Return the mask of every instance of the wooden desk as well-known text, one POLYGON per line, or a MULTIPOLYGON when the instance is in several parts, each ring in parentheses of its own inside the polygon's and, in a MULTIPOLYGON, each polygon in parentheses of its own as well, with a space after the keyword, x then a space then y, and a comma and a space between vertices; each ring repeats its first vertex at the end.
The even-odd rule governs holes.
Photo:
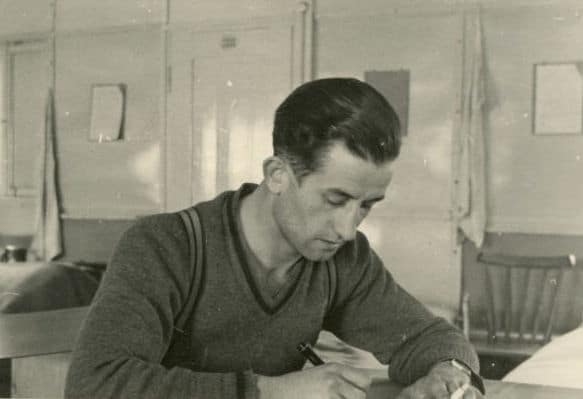
POLYGON ((486 380, 487 399, 492 399, 575 399, 579 399, 583 398, 583 390, 576 389, 537 385, 512 383, 500 381, 486 380))
POLYGON ((69 364, 70 353, 72 349, 82 322, 88 311, 87 307, 74 308, 49 311, 17 314, 0 314, 0 359, 12 359, 12 383, 11 396, 17 398, 45 397, 58 398, 63 397, 64 383, 69 364))
MULTIPOLYGON (((48 397, 57 398, 62 397, 65 377, 69 362, 69 352, 72 348, 79 328, 89 309, 85 307, 34 313, 7 315, 0 315, 0 358, 13 358, 14 386, 12 397, 48 397)), ((560 388, 486 380, 487 399, 583 399, 583 390, 560 388)), ((402 389, 398 386, 388 381, 382 369, 368 369, 375 380, 367 399, 394 399, 402 389)))
MULTIPOLYGON (((525 384, 521 384, 490 380, 486 380, 485 383, 487 394, 487 399, 583 399, 583 390, 525 384)), ((400 387, 386 380, 375 380, 366 399, 387 399, 396 398, 401 389, 400 387)))

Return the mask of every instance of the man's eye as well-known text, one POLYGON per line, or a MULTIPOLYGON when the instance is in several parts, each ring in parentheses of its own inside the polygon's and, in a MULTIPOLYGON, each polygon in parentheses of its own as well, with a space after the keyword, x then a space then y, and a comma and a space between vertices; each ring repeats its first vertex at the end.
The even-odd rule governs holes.
POLYGON ((334 206, 342 206, 347 202, 343 199, 340 199, 326 198, 326 202, 331 205, 334 206))
POLYGON ((367 202, 363 203, 362 202, 361 207, 362 209, 369 210, 374 206, 374 203, 370 203, 367 202))

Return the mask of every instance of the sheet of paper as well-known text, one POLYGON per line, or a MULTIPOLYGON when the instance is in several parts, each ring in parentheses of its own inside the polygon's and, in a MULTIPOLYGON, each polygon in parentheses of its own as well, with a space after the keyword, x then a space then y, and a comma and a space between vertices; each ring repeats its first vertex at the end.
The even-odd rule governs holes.
POLYGON ((123 125, 125 109, 125 90, 123 85, 113 84, 115 85, 94 85, 92 88, 91 111, 90 132, 89 140, 94 141, 103 142, 120 140, 123 136, 123 125))

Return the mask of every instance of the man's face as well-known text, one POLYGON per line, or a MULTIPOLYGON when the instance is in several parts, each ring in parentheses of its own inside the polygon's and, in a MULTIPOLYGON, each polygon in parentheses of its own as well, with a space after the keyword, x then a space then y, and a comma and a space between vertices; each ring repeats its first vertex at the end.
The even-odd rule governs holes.
POLYGON ((375 203, 383 199, 392 176, 390 162, 378 166, 371 162, 360 158, 350 153, 343 144, 337 143, 331 147, 320 169, 304 177, 301 186, 288 165, 287 170, 290 182, 275 200, 274 217, 283 237, 291 248, 308 259, 315 261, 328 259, 346 242, 355 238, 357 228, 375 203))

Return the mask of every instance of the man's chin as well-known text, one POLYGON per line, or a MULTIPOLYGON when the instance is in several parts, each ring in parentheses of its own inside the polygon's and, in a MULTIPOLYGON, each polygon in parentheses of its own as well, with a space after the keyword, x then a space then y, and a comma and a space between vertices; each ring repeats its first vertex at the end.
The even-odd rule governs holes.
POLYGON ((326 261, 330 259, 336 254, 337 250, 331 251, 323 251, 319 250, 321 251, 314 251, 309 254, 304 254, 304 257, 309 260, 315 262, 321 262, 326 261))

